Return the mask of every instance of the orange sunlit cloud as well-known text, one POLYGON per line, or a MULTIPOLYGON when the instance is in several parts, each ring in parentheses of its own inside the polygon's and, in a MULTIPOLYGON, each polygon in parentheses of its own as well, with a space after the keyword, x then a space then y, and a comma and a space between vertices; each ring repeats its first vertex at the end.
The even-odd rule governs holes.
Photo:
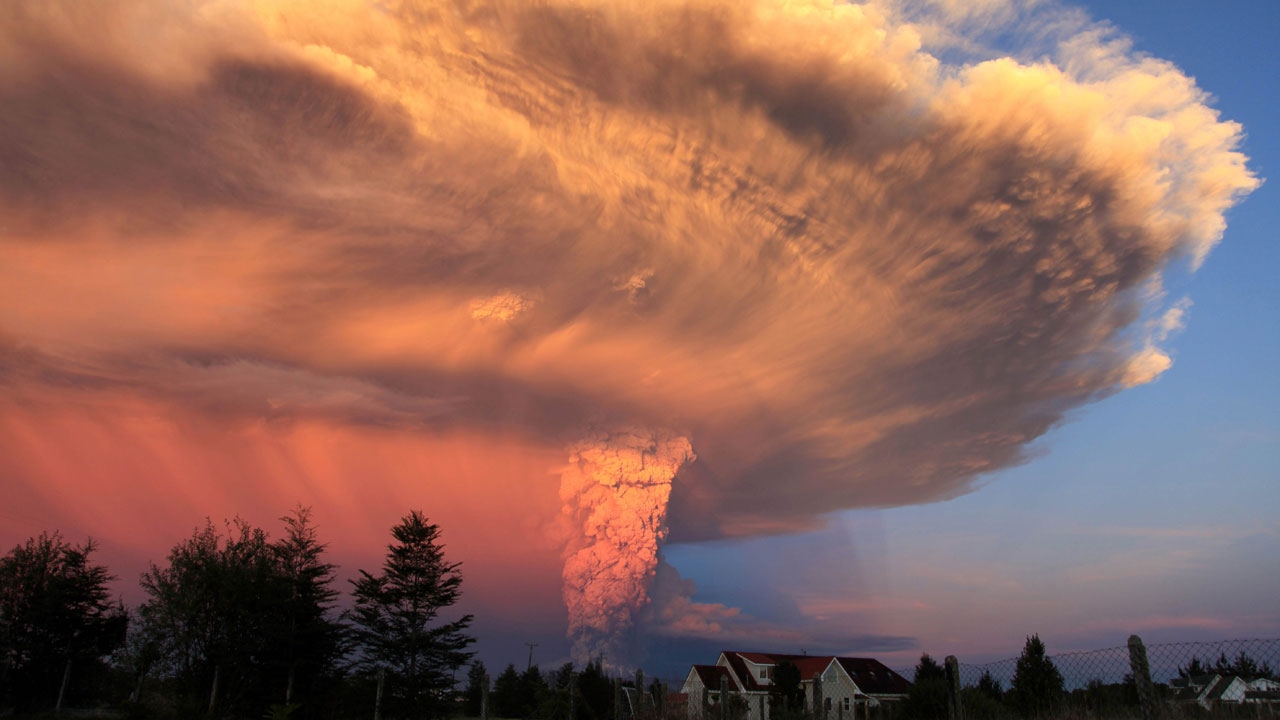
POLYGON ((422 505, 474 568, 482 594, 500 592, 488 568, 563 569, 578 654, 601 650, 647 616, 667 629, 711 628, 737 611, 693 602, 677 578, 646 616, 662 543, 814 528, 833 509, 926 502, 967 492, 977 475, 1022 461, 1027 445, 1082 403, 1153 380, 1173 362, 1159 344, 1181 324, 1181 310, 1160 291, 1161 273, 1178 257, 1198 264, 1222 235, 1224 211, 1258 184, 1237 149, 1241 128, 1218 118, 1194 83, 1175 68, 1083 34, 1063 42, 1057 62, 1005 59, 947 68, 921 47, 942 27, 904 19, 895 3, 454 2, 224 1, 192 4, 13 2, 0 9, 0 212, 0 420, 5 473, 19 522, 63 523, 148 548, 163 547, 196 516, 281 511, 299 501, 313 505, 340 542, 374 544, 396 513, 422 505))

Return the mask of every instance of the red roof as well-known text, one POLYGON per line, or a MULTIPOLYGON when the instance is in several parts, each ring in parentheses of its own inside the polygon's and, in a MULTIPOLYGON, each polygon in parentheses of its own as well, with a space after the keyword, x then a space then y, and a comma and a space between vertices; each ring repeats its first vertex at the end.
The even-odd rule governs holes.
POLYGON ((772 685, 759 682, 757 675, 751 671, 746 662, 762 665, 775 666, 783 662, 790 662, 798 667, 803 682, 808 682, 821 673, 835 660, 863 692, 874 695, 890 695, 907 694, 911 684, 904 678, 875 659, 814 655, 816 656, 753 652, 724 651, 723 654, 744 688, 749 691, 767 692, 772 685))
POLYGON ((730 688, 736 689, 737 686, 729 672, 726 668, 716 665, 694 665, 692 669, 696 672, 704 687, 710 690, 719 690, 721 677, 728 678, 730 688))
POLYGON ((836 659, 861 690, 868 694, 905 694, 909 692, 911 685, 907 680, 875 659, 867 658, 855 658, 841 657, 836 659))
MULTIPOLYGON (((758 680, 746 665, 741 653, 731 652, 725 651, 724 654, 733 670, 735 675, 740 681, 745 690, 758 692, 767 691, 768 686, 760 684, 758 680)), ((754 656, 760 656, 763 654, 753 653, 754 656)))

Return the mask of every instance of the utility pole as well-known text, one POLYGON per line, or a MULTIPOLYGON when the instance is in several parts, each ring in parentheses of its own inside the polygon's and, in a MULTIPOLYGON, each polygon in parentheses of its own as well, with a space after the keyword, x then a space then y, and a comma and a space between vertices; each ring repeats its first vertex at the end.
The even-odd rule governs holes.
POLYGON ((527 670, 531 668, 532 666, 533 649, 539 645, 538 643, 529 643, 525 643, 529 648, 529 654, 528 659, 527 670))

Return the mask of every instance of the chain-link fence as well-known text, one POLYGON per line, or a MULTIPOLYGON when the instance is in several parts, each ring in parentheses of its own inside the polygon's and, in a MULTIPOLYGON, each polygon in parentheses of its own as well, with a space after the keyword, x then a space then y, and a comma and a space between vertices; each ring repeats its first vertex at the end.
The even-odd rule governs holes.
MULTIPOLYGON (((960 698, 966 720, 1050 714, 1065 717, 1198 717, 1280 718, 1280 639, 1238 639, 1221 641, 1129 645, 1095 650, 1060 653, 1032 659, 1023 656, 982 663, 958 663, 960 698)), ((906 678, 913 679, 915 667, 897 670, 906 678)))

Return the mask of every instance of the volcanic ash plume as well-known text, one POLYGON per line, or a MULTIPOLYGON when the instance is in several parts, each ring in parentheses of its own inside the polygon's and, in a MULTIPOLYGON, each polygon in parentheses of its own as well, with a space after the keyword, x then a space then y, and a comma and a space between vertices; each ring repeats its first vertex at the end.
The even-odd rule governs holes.
POLYGON ((564 598, 569 614, 569 631, 575 659, 583 659, 603 654, 616 661, 622 661, 623 642, 638 613, 648 604, 648 590, 658 563, 658 545, 667 533, 666 516, 672 481, 679 469, 695 459, 689 439, 666 431, 632 427, 611 432, 594 431, 570 448, 569 464, 563 473, 560 493, 572 528, 564 565, 564 598))

